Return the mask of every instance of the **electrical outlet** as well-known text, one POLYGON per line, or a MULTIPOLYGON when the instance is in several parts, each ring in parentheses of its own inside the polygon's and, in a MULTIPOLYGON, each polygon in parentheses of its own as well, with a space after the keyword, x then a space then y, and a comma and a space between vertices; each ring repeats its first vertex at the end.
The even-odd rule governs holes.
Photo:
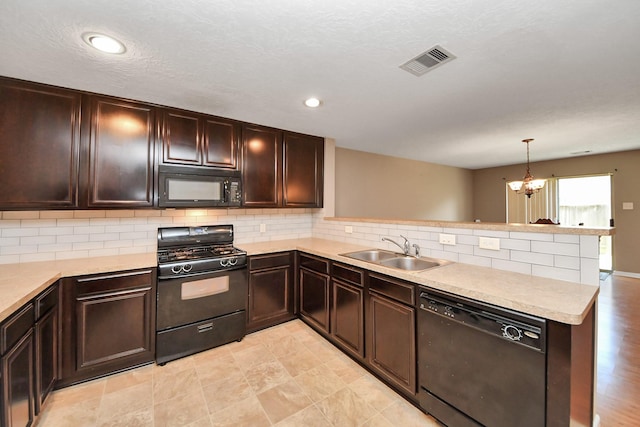
POLYGON ((451 234, 439 234, 439 243, 445 245, 456 245, 456 236, 451 234))
POLYGON ((260 233, 262 233, 266 232, 266 224, 262 223, 261 225, 260 223, 260 233))
POLYGON ((345 226, 345 233, 351 234, 352 232, 353 234, 353 227, 351 226, 345 226))
POLYGON ((634 203, 632 202, 623 202, 622 207, 623 210, 633 210, 634 208, 634 203))
POLYGON ((483 249, 494 250, 500 250, 500 239, 498 238, 479 237, 479 248, 483 249))

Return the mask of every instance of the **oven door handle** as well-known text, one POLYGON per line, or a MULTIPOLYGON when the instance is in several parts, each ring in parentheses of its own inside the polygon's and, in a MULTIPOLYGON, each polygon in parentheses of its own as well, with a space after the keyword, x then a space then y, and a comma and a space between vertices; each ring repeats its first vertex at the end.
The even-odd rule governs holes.
POLYGON ((208 323, 200 325, 197 326, 198 333, 202 333, 207 332, 213 330, 213 322, 209 322, 211 323, 208 323))

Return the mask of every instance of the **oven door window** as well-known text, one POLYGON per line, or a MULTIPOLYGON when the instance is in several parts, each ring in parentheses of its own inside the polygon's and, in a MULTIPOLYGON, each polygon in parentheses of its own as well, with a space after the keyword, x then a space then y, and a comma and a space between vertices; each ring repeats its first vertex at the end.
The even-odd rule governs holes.
POLYGON ((181 300, 188 300, 206 297, 224 293, 229 291, 229 276, 221 276, 219 277, 211 278, 193 281, 183 282, 181 285, 181 300))

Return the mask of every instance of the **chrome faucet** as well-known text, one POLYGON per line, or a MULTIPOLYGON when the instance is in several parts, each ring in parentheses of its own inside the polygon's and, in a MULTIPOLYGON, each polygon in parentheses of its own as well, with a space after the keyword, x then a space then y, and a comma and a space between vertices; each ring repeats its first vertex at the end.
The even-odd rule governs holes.
POLYGON ((410 244, 407 238, 401 235, 399 236, 404 239, 404 243, 402 245, 391 239, 387 237, 382 237, 382 241, 387 241, 394 244, 400 248, 405 256, 409 255, 410 249, 410 244))

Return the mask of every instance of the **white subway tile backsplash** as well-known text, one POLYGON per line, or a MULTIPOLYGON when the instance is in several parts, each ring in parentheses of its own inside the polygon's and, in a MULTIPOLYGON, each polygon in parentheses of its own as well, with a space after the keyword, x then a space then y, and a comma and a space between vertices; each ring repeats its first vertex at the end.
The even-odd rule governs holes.
POLYGON ((7 228, 2 230, 2 237, 15 237, 32 236, 36 236, 40 233, 37 228, 7 228))
POLYGON ((57 243, 67 243, 88 242, 89 240, 89 234, 73 234, 69 235, 61 235, 56 238, 57 243))
POLYGON ((473 235, 478 236, 486 237, 490 237, 506 239, 510 237, 509 232, 507 231, 484 230, 473 230, 473 235))
POLYGON ((559 255, 580 256, 580 246, 575 244, 564 243, 546 242, 533 241, 531 244, 531 251, 534 252, 550 254, 559 255))
POLYGON ((599 284, 599 260, 596 258, 582 258, 580 262, 580 283, 598 286, 599 284))
POLYGON ((2 220, 13 220, 34 219, 40 219, 40 211, 5 211, 2 215, 2 220))
POLYGON ((152 210, 132 210, 0 212, 0 263, 30 262, 36 260, 66 259, 109 255, 156 252, 157 227, 215 224, 234 224, 236 244, 308 237, 316 237, 399 251, 396 246, 380 241, 383 236, 401 241, 400 234, 407 236, 412 244, 418 244, 423 255, 504 270, 590 283, 597 280, 597 237, 465 229, 449 227, 427 227, 405 224, 367 223, 351 221, 324 221, 322 209, 207 209, 185 209, 152 210), (497 252, 478 248, 478 236, 501 238, 501 250, 497 252), (438 242, 440 233, 454 234, 458 243, 454 246, 443 246, 438 242), (353 234, 346 234, 344 230, 346 225, 353 227, 353 234), (260 224, 267 224, 267 231, 260 234, 260 224))
POLYGON ((544 266, 538 265, 532 265, 532 274, 536 276, 549 278, 552 279, 568 281, 573 282, 580 283, 580 271, 578 270, 565 269, 561 268, 544 266))
POLYGON ((580 237, 580 256, 586 258, 599 258, 599 240, 598 236, 592 236, 584 235, 580 237))
POLYGON ((517 232, 511 231, 509 237, 513 239, 518 239, 536 241, 546 241, 550 242, 554 240, 553 234, 541 233, 517 232))
POLYGON ((55 243, 56 239, 56 236, 47 236, 37 235, 39 236, 23 237, 20 238, 20 245, 26 246, 30 245, 49 244, 55 243))
POLYGON ((572 269, 579 270, 580 268, 580 259, 581 258, 577 257, 558 255, 554 255, 554 266, 556 267, 572 269))
POLYGON ((532 269, 532 265, 528 263, 499 259, 491 259, 491 267, 496 269, 513 272, 531 275, 532 269))
POLYGON ((74 216, 74 212, 72 211, 41 211, 39 217, 42 219, 52 219, 73 218, 74 216))
POLYGON ((550 266, 554 266, 554 258, 552 254, 536 253, 532 252, 511 250, 510 257, 511 261, 550 266))
POLYGON ((510 251, 505 249, 501 249, 497 251, 493 250, 483 249, 479 248, 477 245, 474 249, 474 255, 479 256, 483 256, 488 258, 509 259, 510 255, 510 251))
POLYGON ((0 255, 16 255, 33 253, 37 253, 37 245, 21 245, 17 246, 6 246, 0 247, 0 255))
POLYGON ((527 252, 531 251, 531 242, 528 240, 512 239, 500 239, 500 247, 504 249, 508 249, 522 251, 527 251, 527 252))
POLYGON ((459 254, 458 262, 474 265, 486 267, 491 267, 492 260, 489 258, 471 255, 463 254, 459 254))
POLYGON ((555 234, 554 236, 554 240, 555 242, 564 243, 569 243, 578 244, 580 240, 580 236, 578 235, 559 234, 555 234))

